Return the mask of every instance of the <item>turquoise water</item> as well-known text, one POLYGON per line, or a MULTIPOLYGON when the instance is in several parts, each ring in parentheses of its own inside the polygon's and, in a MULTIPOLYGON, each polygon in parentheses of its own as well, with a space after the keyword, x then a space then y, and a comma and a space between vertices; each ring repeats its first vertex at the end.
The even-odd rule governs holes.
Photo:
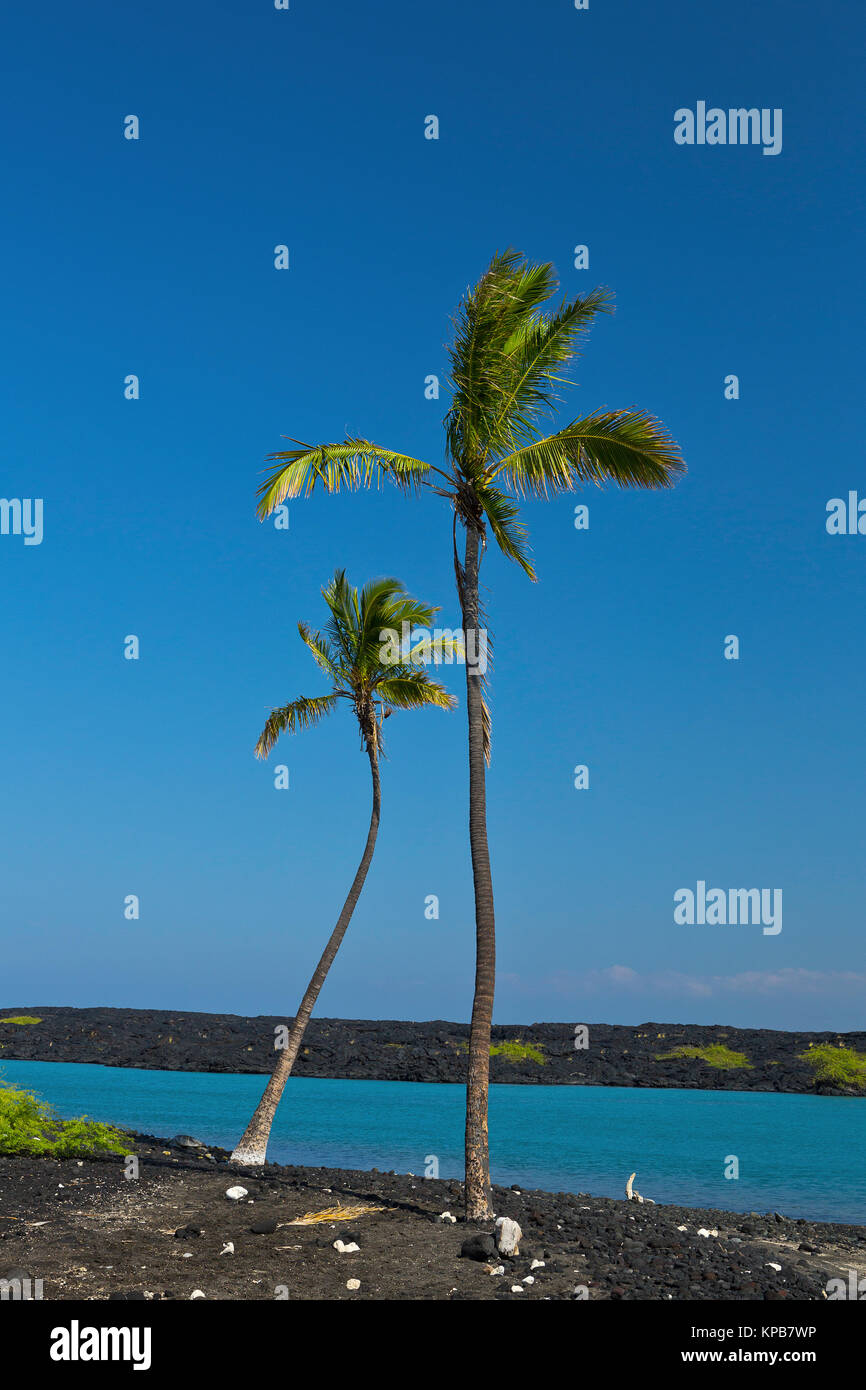
MULTIPOLYGON (((492 1173, 498 1183, 621 1197, 628 1174, 637 1169, 636 1189, 658 1201, 741 1211, 775 1211, 812 1219, 866 1223, 866 1100, 773 1094, 560 1086, 491 1086, 490 1115, 492 1173), (723 1171, 729 1154, 739 1158, 739 1179, 726 1180, 723 1171)), ((435 1156, 440 1177, 461 1177, 464 1088, 457 1085, 291 1078, 275 1121, 268 1157, 279 1162, 412 1172, 421 1176, 435 1156)), ((96 1065, 7 1061, 0 1066, 0 1075, 43 1096, 65 1117, 83 1113, 147 1133, 170 1136, 181 1131, 230 1149, 240 1136, 264 1088, 265 1077, 105 1068, 96 1065)))

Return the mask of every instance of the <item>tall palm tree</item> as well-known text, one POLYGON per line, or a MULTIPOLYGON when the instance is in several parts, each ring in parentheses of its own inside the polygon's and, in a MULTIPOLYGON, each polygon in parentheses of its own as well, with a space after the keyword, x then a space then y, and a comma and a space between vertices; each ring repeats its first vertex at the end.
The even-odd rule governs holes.
POLYGON ((282 733, 292 733, 313 726, 334 710, 341 698, 350 701, 369 762, 372 781, 372 813, 363 855, 339 918, 305 992, 287 1040, 255 1112, 231 1157, 234 1162, 255 1165, 264 1163, 274 1116, 297 1055, 315 1003, 339 948, 366 880, 377 838, 381 809, 380 758, 383 754, 382 722, 395 710, 415 709, 430 705, 450 710, 457 700, 418 666, 423 661, 453 660, 456 645, 451 638, 424 638, 414 644, 403 642, 403 634, 416 627, 428 628, 437 610, 411 598, 397 579, 385 578, 371 582, 360 592, 349 587, 344 570, 338 570, 323 594, 329 615, 324 632, 313 632, 305 623, 298 623, 300 635, 331 684, 331 693, 311 698, 303 696, 271 712, 255 748, 256 756, 266 758, 282 733))
POLYGON ((316 447, 291 441, 298 447, 269 456, 274 465, 259 490, 259 515, 263 519, 287 498, 311 494, 318 484, 330 492, 369 486, 387 478, 406 491, 425 485, 451 505, 455 573, 467 651, 477 658, 466 663, 469 740, 469 830, 475 894, 476 968, 467 1075, 465 1204, 467 1220, 491 1216, 487 1119, 490 1039, 495 977, 495 925, 492 880, 486 829, 485 768, 490 752, 490 722, 485 697, 485 663, 478 660, 484 638, 479 592, 480 567, 489 531, 504 554, 535 580, 526 531, 516 501, 525 495, 545 497, 611 481, 622 487, 670 488, 684 468, 680 451, 663 424, 645 412, 631 409, 602 410, 576 419, 545 436, 540 422, 555 409, 555 389, 595 316, 612 309, 611 295, 601 288, 544 310, 559 286, 551 264, 532 264, 514 250, 496 254, 476 286, 465 292, 455 316, 449 352, 453 395, 445 421, 445 460, 442 468, 358 437, 316 447), (465 543, 462 562, 457 547, 457 523, 463 527, 465 543))

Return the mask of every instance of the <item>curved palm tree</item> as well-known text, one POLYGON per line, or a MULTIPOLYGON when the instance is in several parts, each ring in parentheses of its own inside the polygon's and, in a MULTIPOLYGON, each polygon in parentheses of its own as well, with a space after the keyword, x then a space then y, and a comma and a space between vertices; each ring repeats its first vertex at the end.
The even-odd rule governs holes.
POLYGON ((545 497, 611 481, 621 487, 670 488, 684 468, 680 451, 663 424, 645 412, 631 409, 602 410, 576 419, 550 434, 542 434, 541 421, 555 409, 555 390, 596 314, 612 310, 610 293, 599 288, 546 311, 542 307, 558 289, 552 265, 531 263, 514 250, 496 254, 478 284, 466 292, 457 309, 449 352, 453 396, 445 421, 445 462, 442 468, 359 438, 315 446, 304 444, 269 456, 274 465, 259 490, 259 514, 262 520, 287 498, 310 494, 319 485, 330 492, 369 486, 387 478, 406 491, 426 485, 451 506, 454 565, 467 649, 475 657, 466 664, 469 741, 469 826, 476 915, 476 969, 467 1076, 465 1201, 467 1220, 483 1219, 491 1214, 487 1122, 489 1055, 495 976, 495 928, 493 890, 486 827, 485 768, 490 752, 490 720, 485 698, 485 664, 477 659, 486 639, 479 597, 479 572, 489 530, 502 552, 534 580, 526 527, 520 521, 517 500, 525 495, 545 497), (457 523, 466 536, 462 562, 457 549, 457 523))
POLYGON ((322 594, 330 614, 323 632, 313 632, 305 623, 298 623, 300 635, 331 684, 331 693, 311 698, 302 696, 271 713, 255 747, 256 756, 266 758, 282 733, 292 733, 313 726, 334 710, 341 698, 350 702, 369 761, 372 780, 372 813, 363 855, 337 922, 304 995, 287 1040, 255 1112, 231 1157, 234 1162, 255 1165, 264 1163, 273 1118, 296 1059, 310 1016, 358 901, 373 857, 380 819, 381 797, 379 761, 383 753, 382 724, 394 710, 418 708, 429 705, 450 709, 457 703, 454 697, 418 667, 422 661, 452 660, 459 647, 451 638, 422 639, 414 645, 400 644, 404 632, 416 627, 428 628, 436 610, 410 597, 398 580, 388 577, 371 582, 360 592, 349 587, 344 570, 338 570, 322 594))

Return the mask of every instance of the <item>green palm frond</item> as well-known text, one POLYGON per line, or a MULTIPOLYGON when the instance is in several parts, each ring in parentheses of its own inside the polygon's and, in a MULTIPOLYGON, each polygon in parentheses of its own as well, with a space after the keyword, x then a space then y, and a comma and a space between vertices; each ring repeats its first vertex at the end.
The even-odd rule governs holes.
POLYGON ((451 408, 446 419, 446 435, 449 456, 462 476, 468 477, 486 451, 492 426, 501 409, 503 394, 502 367, 504 346, 531 308, 549 294, 544 267, 527 267, 524 257, 510 249, 495 255, 477 285, 467 290, 461 300, 453 320, 454 331, 449 350, 453 396, 451 408))
POLYGON ((407 665, 432 663, 436 665, 445 663, 450 664, 465 657, 465 644, 461 635, 456 637, 449 635, 453 630, 439 630, 438 637, 435 631, 428 637, 423 637, 410 647, 404 659, 407 665))
POLYGON ((504 554, 519 564, 530 579, 535 580, 536 574, 531 561, 527 527, 519 520, 519 509, 516 503, 491 483, 476 486, 476 493, 497 543, 504 554))
POLYGON ((511 250, 499 259, 499 264, 508 276, 506 293, 508 308, 507 316, 503 320, 503 324, 509 331, 505 341, 507 349, 513 338, 515 328, 518 328, 558 290, 558 279, 552 263, 530 263, 524 254, 511 250))
POLYGON ((512 448, 518 443, 536 437, 536 424, 540 416, 553 410, 555 402, 553 387, 567 380, 560 373, 573 359, 595 316, 612 311, 612 297, 608 289, 598 288, 565 304, 554 314, 526 316, 505 346, 504 394, 500 410, 491 430, 491 446, 501 450, 503 446, 512 448))
POLYGON ((357 609, 357 592, 351 589, 344 570, 337 570, 333 578, 321 592, 329 611, 329 617, 325 627, 326 640, 331 650, 333 658, 347 681, 357 661, 359 620, 357 609))
POLYGON ((457 705, 457 699, 442 686, 422 672, 416 671, 382 678, 377 684, 377 693, 383 704, 396 709, 412 709, 432 706, 451 710, 457 705))
POLYGON ((373 630, 380 624, 387 626, 398 626, 405 622, 411 627, 429 627, 439 609, 419 602, 404 593, 392 598, 383 597, 375 606, 370 608, 365 615, 365 626, 373 630))
POLYGON ((376 580, 366 586, 360 596, 360 608, 363 628, 372 632, 382 626, 397 625, 406 622, 411 625, 429 626, 438 609, 415 599, 405 591, 400 581, 393 579, 376 580))
POLYGON ((407 593, 400 582, 394 579, 382 579, 368 584, 360 594, 360 619, 356 659, 358 667, 373 684, 384 671, 393 671, 393 666, 383 655, 383 643, 391 651, 403 649, 405 631, 409 633, 416 627, 429 628, 438 609, 417 600, 407 593), (388 640, 383 634, 389 634, 388 640))
POLYGON ((417 486, 429 469, 428 464, 411 456, 378 446, 366 440, 350 438, 342 442, 314 446, 293 440, 298 447, 292 450, 276 452, 268 456, 269 461, 278 464, 268 474, 258 490, 257 514, 262 521, 288 498, 310 495, 318 483, 331 493, 368 487, 375 482, 379 486, 385 476, 402 489, 417 486))
POLYGON ((337 692, 329 695, 311 698, 301 696, 287 705, 273 709, 256 744, 255 753, 258 758, 266 759, 281 733, 292 734, 315 725, 333 711, 340 696, 337 692))
POLYGON ((619 410, 599 412, 573 422, 560 431, 513 451, 489 469, 489 477, 507 481, 517 493, 544 496, 574 490, 588 483, 599 485, 612 481, 622 487, 671 488, 685 469, 680 450, 664 426, 652 416, 640 411, 619 410))
POLYGON ((324 636, 318 632, 314 632, 304 621, 299 621, 298 630, 301 637, 311 652, 321 670, 330 677, 333 681, 338 682, 344 673, 340 669, 337 653, 331 650, 324 636))
POLYGON ((576 354, 579 343, 596 314, 610 311, 611 293, 601 288, 565 303, 552 313, 540 312, 540 306, 554 294, 559 285, 552 264, 532 264, 514 250, 495 256, 476 287, 465 293, 455 315, 453 340, 449 349, 454 396, 446 424, 449 455, 464 478, 474 478, 479 462, 509 451, 535 437, 538 415, 553 408, 553 386, 564 379, 558 374, 576 354))

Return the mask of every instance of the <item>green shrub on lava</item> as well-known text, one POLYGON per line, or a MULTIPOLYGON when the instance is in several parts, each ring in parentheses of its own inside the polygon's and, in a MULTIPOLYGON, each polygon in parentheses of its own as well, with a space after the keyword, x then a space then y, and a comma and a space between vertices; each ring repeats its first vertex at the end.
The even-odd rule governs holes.
POLYGON ((799 1055, 801 1060, 805 1060, 813 1069, 815 1081, 827 1081, 837 1085, 851 1086, 860 1089, 866 1089, 866 1055, 846 1046, 836 1046, 828 1043, 813 1046, 799 1055))
POLYGON ((0 1154, 13 1155, 51 1156, 60 1158, 77 1157, 109 1153, 124 1155, 131 1153, 127 1136, 114 1127, 82 1116, 65 1121, 56 1116, 53 1108, 29 1091, 23 1090, 0 1078, 0 1154))
POLYGON ((548 1060, 541 1051, 539 1046, 523 1042, 518 1039, 490 1045, 490 1057, 501 1056, 510 1062, 531 1061, 543 1066, 548 1060))
MULTIPOLYGON (((534 1045, 530 1043, 525 1043, 518 1039, 491 1044, 489 1050, 491 1057, 500 1056, 511 1062, 530 1061, 540 1065, 546 1064, 548 1060, 540 1049, 544 1044, 534 1045)), ((456 1045, 458 1051, 462 1053, 468 1052, 469 1044, 465 1039, 459 1041, 456 1045)))
POLYGON ((686 1058, 698 1059, 717 1069, 733 1069, 752 1068, 752 1064, 745 1053, 735 1051, 723 1044, 715 1043, 703 1047, 693 1046, 681 1046, 666 1054, 656 1054, 654 1059, 659 1061, 686 1058))

